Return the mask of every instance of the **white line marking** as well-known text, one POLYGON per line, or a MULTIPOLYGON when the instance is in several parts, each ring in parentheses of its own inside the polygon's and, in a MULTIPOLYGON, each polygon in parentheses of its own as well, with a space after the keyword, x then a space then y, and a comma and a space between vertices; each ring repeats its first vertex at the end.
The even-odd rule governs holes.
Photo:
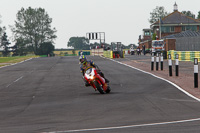
POLYGON ((113 127, 97 128, 85 129, 71 130, 61 131, 45 132, 41 132, 44 133, 66 133, 79 132, 94 131, 106 130, 121 129, 129 128, 140 127, 154 126, 159 125, 175 124, 179 123, 192 122, 196 121, 200 121, 200 118, 197 118, 195 119, 182 120, 176 121, 167 122, 155 123, 143 124, 133 125, 123 126, 113 127))
MULTIPOLYGON (((173 124, 189 122, 200 121, 200 118, 197 118, 195 119, 182 120, 176 121, 165 122, 155 123, 144 124, 132 125, 124 126, 112 127, 98 128, 84 129, 72 130, 60 131, 44 132, 42 133, 67 133, 78 132, 95 131, 105 130, 120 129, 130 128, 139 127, 144 127, 151 126, 162 125, 173 124)), ((168 80, 157 76, 149 72, 144 71, 142 70, 129 65, 122 63, 118 61, 116 61, 112 59, 109 60, 111 60, 118 63, 129 67, 142 72, 147 74, 152 75, 152 76, 165 81, 171 84, 187 95, 196 100, 199 102, 200 102, 200 99, 197 98, 187 92, 181 88, 179 86, 168 80)), ((101 57, 104 58, 106 57, 101 57)))
POLYGON ((21 77, 15 80, 14 82, 16 82, 22 79, 23 77, 22 75, 21 77))
POLYGON ((22 79, 24 76, 22 76, 20 77, 14 81, 10 84, 5 87, 8 88, 8 87, 22 79))
POLYGON ((161 77, 155 75, 149 72, 147 72, 145 71, 134 67, 121 62, 111 59, 109 60, 111 60, 118 63, 129 67, 142 72, 147 74, 152 75, 152 76, 167 82, 169 83, 184 93, 190 97, 198 101, 199 103, 200 101, 200 99, 192 95, 180 87, 174 83, 168 80, 161 77))

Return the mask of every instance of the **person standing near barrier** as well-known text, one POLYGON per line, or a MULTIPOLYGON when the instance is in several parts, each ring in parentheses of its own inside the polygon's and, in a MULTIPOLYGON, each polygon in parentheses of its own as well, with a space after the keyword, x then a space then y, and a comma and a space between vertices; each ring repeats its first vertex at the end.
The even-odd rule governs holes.
POLYGON ((134 55, 134 51, 133 44, 130 48, 130 54, 133 55, 134 55))
POLYGON ((143 52, 144 56, 146 53, 145 49, 145 45, 143 45, 143 52))
POLYGON ((80 54, 80 56, 83 55, 83 51, 81 49, 80 54))
POLYGON ((141 48, 137 47, 137 55, 140 55, 140 49, 141 48))

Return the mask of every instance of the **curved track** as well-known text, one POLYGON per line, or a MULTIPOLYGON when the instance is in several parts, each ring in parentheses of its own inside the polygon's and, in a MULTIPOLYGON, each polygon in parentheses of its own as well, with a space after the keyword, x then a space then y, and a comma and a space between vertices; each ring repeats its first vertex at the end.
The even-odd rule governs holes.
POLYGON ((0 132, 5 133, 25 133, 60 132, 77 132, 106 133, 154 133, 186 133, 190 132, 195 133, 199 132, 200 128, 200 103, 186 95, 170 84, 154 77, 118 63, 99 57, 87 57, 93 60, 101 69, 110 81, 110 85, 112 90, 110 94, 100 94, 96 92, 90 87, 85 88, 79 70, 78 57, 55 57, 51 58, 41 58, 33 59, 29 61, 12 66, 5 67, 0 69, 0 132))

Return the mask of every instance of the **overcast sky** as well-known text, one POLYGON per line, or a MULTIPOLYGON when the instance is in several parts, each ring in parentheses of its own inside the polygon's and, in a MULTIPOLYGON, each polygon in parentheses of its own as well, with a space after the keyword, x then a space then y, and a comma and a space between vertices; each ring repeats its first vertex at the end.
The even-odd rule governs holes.
POLYGON ((67 48, 67 43, 70 37, 77 36, 81 37, 86 35, 87 32, 105 32, 106 43, 117 42, 121 42, 126 45, 133 44, 131 43, 137 44, 139 35, 142 35, 142 29, 151 27, 148 20, 150 17, 150 12, 158 6, 164 6, 165 10, 170 13, 173 12, 173 6, 176 1, 179 11, 188 10, 197 15, 200 10, 200 0, 136 0, 0 0, 0 13, 1 17, 0 19, 2 22, 0 26, 6 26, 8 36, 12 36, 8 25, 14 25, 14 21, 16 20, 16 14, 22 7, 26 8, 30 7, 35 8, 44 8, 49 15, 53 20, 52 27, 56 27, 57 31, 56 35, 58 36, 55 42, 55 48, 67 48))

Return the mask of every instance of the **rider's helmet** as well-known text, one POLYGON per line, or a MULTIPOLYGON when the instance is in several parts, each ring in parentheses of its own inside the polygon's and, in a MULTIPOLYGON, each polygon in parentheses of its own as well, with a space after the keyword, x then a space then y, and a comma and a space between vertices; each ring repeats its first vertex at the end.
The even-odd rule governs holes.
POLYGON ((87 61, 87 59, 85 55, 81 55, 79 58, 80 64, 85 64, 87 61))

